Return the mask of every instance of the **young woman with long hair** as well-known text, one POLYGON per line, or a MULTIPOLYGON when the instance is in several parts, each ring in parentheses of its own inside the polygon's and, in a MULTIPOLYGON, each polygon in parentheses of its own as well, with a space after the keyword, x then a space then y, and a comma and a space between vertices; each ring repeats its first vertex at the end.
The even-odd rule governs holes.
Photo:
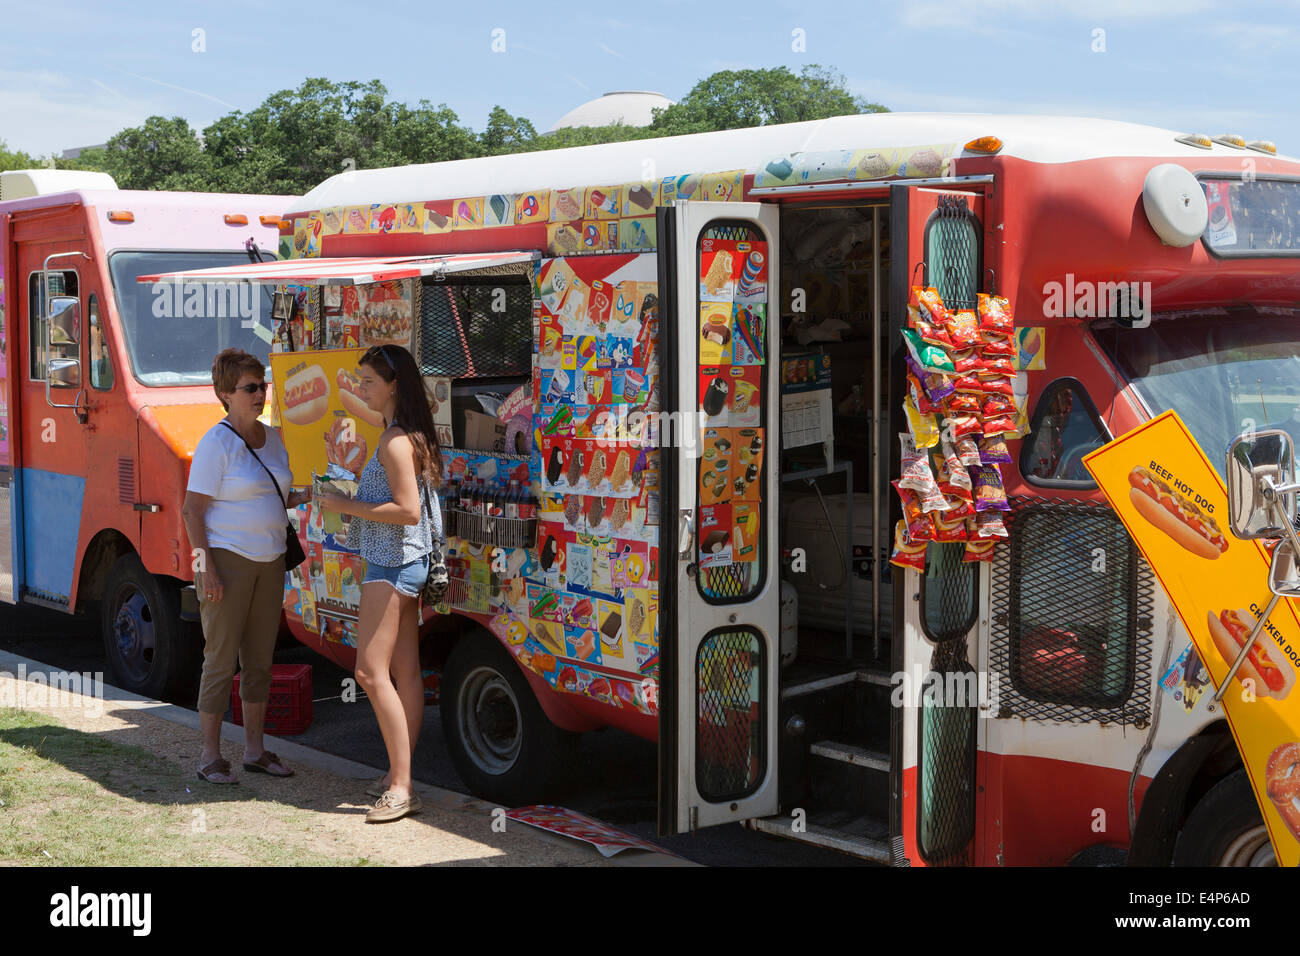
POLYGON ((422 802, 412 789, 411 762, 424 714, 424 690, 418 651, 418 596, 427 576, 431 551, 444 540, 437 491, 442 479, 442 458, 420 372, 409 351, 393 345, 372 346, 360 359, 360 394, 368 407, 382 414, 386 426, 376 451, 361 473, 355 498, 329 492, 318 497, 321 507, 354 516, 349 536, 357 536, 359 552, 368 564, 362 587, 358 622, 356 678, 371 700, 388 753, 391 770, 366 792, 379 798, 367 815, 367 823, 395 820, 419 810, 422 802))

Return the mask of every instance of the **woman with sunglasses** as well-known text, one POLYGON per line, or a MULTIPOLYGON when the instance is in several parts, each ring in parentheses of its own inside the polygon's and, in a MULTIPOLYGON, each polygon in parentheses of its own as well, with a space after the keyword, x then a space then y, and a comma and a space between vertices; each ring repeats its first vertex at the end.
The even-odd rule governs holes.
POLYGON ((286 510, 310 500, 310 491, 290 492, 284 501, 280 489, 289 490, 291 474, 286 450, 277 432, 258 421, 266 400, 265 368, 260 358, 233 347, 217 354, 212 367, 213 388, 228 415, 201 438, 194 452, 182 515, 196 563, 196 579, 205 649, 198 705, 202 743, 197 776, 213 784, 238 783, 220 750, 221 719, 229 704, 233 674, 238 662, 245 735, 243 769, 280 777, 294 774, 274 753, 264 748, 263 729, 271 682, 271 663, 279 628, 284 592, 286 510))
POLYGON ((419 371, 408 350, 388 345, 369 348, 359 362, 359 394, 368 407, 382 415, 386 425, 376 451, 361 474, 355 499, 331 492, 318 496, 320 507, 353 516, 349 536, 358 535, 358 549, 368 566, 362 585, 358 623, 356 677, 372 703, 388 753, 391 771, 367 792, 379 798, 366 817, 367 822, 388 822, 418 811, 422 803, 412 789, 411 760, 424 717, 424 688, 418 648, 418 607, 420 591, 428 576, 430 553, 443 536, 437 489, 441 481, 442 461, 428 401, 419 371))

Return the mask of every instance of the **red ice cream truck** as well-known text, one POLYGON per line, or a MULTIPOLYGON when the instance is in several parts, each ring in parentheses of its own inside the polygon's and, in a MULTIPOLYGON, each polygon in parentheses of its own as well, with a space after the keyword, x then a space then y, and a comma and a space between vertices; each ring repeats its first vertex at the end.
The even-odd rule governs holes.
MULTIPOLYGON (((271 356, 280 411, 313 388, 329 391, 329 409, 285 431, 297 483, 347 476, 375 443, 346 393, 359 349, 382 342, 406 345, 419 361, 446 447, 449 597, 426 623, 423 650, 455 764, 473 791, 505 803, 534 802, 565 764, 578 733, 608 725, 660 742, 660 830, 675 833, 732 821, 894 865, 1064 864, 1096 846, 1126 852, 1130 863, 1268 863, 1274 850, 1222 715, 1207 708, 1207 676, 1159 583, 1082 463, 1084 455, 1163 411, 1175 408, 1213 458, 1249 419, 1292 429, 1300 413, 1296 299, 1300 292, 1300 165, 1264 142, 1076 118, 886 114, 343 174, 291 204, 293 260, 233 267, 205 278, 278 283, 293 322, 271 356)), ((285 609, 298 639, 350 666, 360 566, 342 523, 302 508, 296 517, 311 559, 292 576, 285 609)), ((158 280, 206 279, 186 269, 158 280)))
POLYGON ((278 253, 280 216, 292 197, 119 190, 107 174, 48 170, 0 172, 0 599, 75 612, 99 606, 107 659, 117 685, 155 697, 177 692, 198 674, 202 647, 188 551, 180 514, 190 459, 200 436, 222 416, 209 377, 213 354, 230 345, 267 357, 271 339, 269 297, 247 283, 217 295, 201 286, 152 289, 135 281, 143 273, 273 259, 278 253))

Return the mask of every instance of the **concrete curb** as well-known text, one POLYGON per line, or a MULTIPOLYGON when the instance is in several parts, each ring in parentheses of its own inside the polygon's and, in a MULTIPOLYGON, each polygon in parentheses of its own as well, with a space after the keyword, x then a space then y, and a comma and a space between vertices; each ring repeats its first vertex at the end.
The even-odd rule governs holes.
MULTIPOLYGON (((309 766, 341 777, 368 781, 380 775, 383 771, 349 759, 320 751, 269 733, 267 737, 275 740, 274 750, 289 762, 309 766)), ((152 716, 189 728, 197 734, 199 729, 199 713, 176 705, 150 699, 108 684, 98 671, 92 675, 99 680, 105 704, 114 704, 126 709, 146 711, 152 716)), ((498 806, 474 797, 416 781, 415 788, 425 802, 444 810, 481 812, 490 815, 498 806)), ((668 854, 628 849, 608 859, 611 864, 621 866, 695 866, 699 865, 668 854)), ((41 662, 0 650, 0 672, 16 677, 21 664, 27 675, 40 674, 47 675, 57 669, 41 662)), ((599 854, 593 846, 521 823, 534 837, 550 844, 570 848, 585 847, 595 854, 599 854)), ((222 739, 240 745, 243 741, 243 728, 230 722, 222 722, 222 739)))

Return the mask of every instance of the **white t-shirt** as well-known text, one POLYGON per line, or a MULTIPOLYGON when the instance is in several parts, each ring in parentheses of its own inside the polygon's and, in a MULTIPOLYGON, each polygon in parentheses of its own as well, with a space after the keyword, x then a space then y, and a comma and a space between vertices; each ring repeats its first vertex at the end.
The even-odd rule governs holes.
MULTIPOLYGON (((193 455, 187 489, 213 498, 204 518, 209 545, 235 552, 251 560, 270 561, 285 552, 286 510, 267 472, 248 449, 239 435, 224 424, 217 424, 201 438, 193 455)), ((284 493, 289 494, 291 474, 286 450, 277 431, 267 427, 265 444, 255 452, 271 470, 284 493)))

